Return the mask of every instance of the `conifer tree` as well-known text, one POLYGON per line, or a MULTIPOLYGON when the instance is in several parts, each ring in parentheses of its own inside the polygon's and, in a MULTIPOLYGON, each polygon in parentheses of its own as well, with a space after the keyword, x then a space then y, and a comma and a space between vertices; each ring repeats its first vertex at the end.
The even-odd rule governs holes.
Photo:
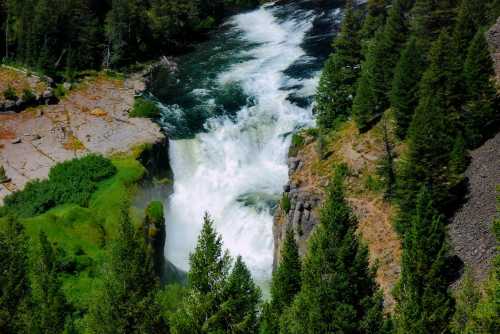
POLYGON ((410 20, 411 30, 417 39, 417 46, 424 51, 427 51, 431 44, 438 36, 442 27, 449 27, 454 18, 453 12, 454 12, 457 0, 442 0, 438 1, 432 0, 416 0, 410 14, 411 18, 410 20))
POLYGON ((329 129, 333 128, 338 121, 350 115, 352 106, 353 97, 355 93, 355 83, 359 75, 360 53, 361 51, 359 42, 357 18, 355 16, 353 2, 351 0, 346 3, 344 18, 341 29, 333 44, 334 51, 326 61, 320 81, 316 97, 316 105, 318 125, 322 128, 329 129))
POLYGON ((411 38, 407 44, 396 67, 390 97, 391 105, 393 109, 397 125, 396 133, 401 140, 405 138, 416 108, 418 104, 419 83, 422 75, 423 67, 423 58, 421 53, 417 46, 415 38, 411 38))
POLYGON ((210 333, 214 332, 238 334, 241 333, 249 333, 247 334, 257 333, 258 329, 258 306, 261 295, 260 290, 254 283, 250 272, 240 256, 238 256, 232 270, 224 286, 222 293, 222 303, 213 316, 211 316, 207 322, 210 333))
POLYGON ((462 116, 462 126, 466 135, 468 144, 473 147, 479 144, 485 133, 485 129, 499 121, 500 117, 495 105, 496 95, 496 89, 492 78, 494 77, 494 68, 485 34, 483 30, 479 30, 470 45, 464 67, 463 76, 465 80, 467 100, 464 113, 462 116))
POLYGON ((0 330, 1 333, 17 333, 23 331, 23 320, 29 296, 28 262, 26 245, 27 241, 22 226, 16 221, 9 219, 0 231, 0 330))
POLYGON ((188 284, 190 292, 184 303, 183 307, 177 312, 172 320, 172 329, 174 333, 205 333, 219 325, 212 317, 220 308, 223 301, 223 292, 229 273, 231 260, 227 251, 223 251, 222 238, 217 233, 214 228, 214 223, 207 213, 204 218, 204 222, 195 250, 190 256, 190 270, 188 274, 188 284))
POLYGON ((159 280, 155 272, 151 252, 146 243, 142 234, 135 230, 131 222, 125 206, 122 210, 118 237, 112 246, 110 263, 105 275, 104 284, 90 310, 88 325, 92 332, 105 334, 118 333, 165 333, 169 329, 161 322, 159 308, 155 301, 154 294, 158 287, 159 280))
POLYGON ((70 313, 70 309, 68 304, 62 291, 62 285, 58 271, 58 263, 55 251, 44 233, 40 231, 37 248, 32 255, 31 281, 32 299, 30 307, 32 311, 30 318, 30 332, 37 333, 62 333, 65 327, 65 319, 70 313))
POLYGON ((261 333, 270 334, 274 334, 279 333, 279 321, 283 312, 292 302, 296 294, 299 292, 301 283, 301 261, 299 255, 298 247, 295 240, 295 236, 292 229, 287 229, 285 239, 283 243, 279 264, 273 274, 271 286, 271 300, 270 304, 264 307, 261 323, 261 333))
POLYGON ((417 334, 436 333, 447 333, 450 318, 453 313, 453 301, 448 291, 448 283, 445 279, 446 263, 445 227, 443 221, 433 206, 431 192, 423 186, 417 197, 416 206, 409 230, 404 237, 401 280, 396 290, 397 307, 396 312, 396 333, 413 333, 417 334))
POLYGON ((371 122, 381 115, 389 105, 389 94, 391 90, 394 75, 394 71, 400 56, 400 50, 406 40, 407 26, 405 15, 405 10, 402 0, 395 0, 389 12, 388 18, 383 30, 377 32, 374 39, 369 45, 365 61, 362 65, 362 72, 353 106, 353 114, 359 129, 363 131, 369 126, 371 122))
MULTIPOLYGON (((360 39, 363 41, 368 41, 374 37, 376 32, 384 26, 387 14, 386 10, 387 0, 368 0, 367 5, 367 14, 363 22, 360 32, 360 39)), ((365 48, 362 49, 365 51, 365 48)))
POLYGON ((367 248, 362 245, 356 233, 356 221, 348 205, 345 201, 342 188, 342 176, 338 171, 325 204, 322 210, 320 223, 310 240, 308 252, 304 261, 301 290, 295 298, 290 308, 285 312, 280 325, 280 333, 312 333, 316 334, 327 333, 379 333, 382 327, 383 319, 381 297, 374 279, 374 271, 369 268, 367 248))
POLYGON ((407 154, 402 164, 399 180, 398 193, 398 199, 401 213, 398 225, 399 232, 404 233, 405 229, 409 223, 409 219, 415 207, 415 199, 422 185, 430 185, 436 207, 443 209, 452 198, 448 198, 450 187, 449 179, 451 175, 447 169, 454 142, 453 138, 457 132, 457 125, 455 121, 458 117, 458 112, 455 106, 462 97, 456 88, 458 80, 455 76, 455 61, 451 38, 443 32, 430 50, 430 65, 424 74, 420 84, 419 103, 409 129, 407 154))

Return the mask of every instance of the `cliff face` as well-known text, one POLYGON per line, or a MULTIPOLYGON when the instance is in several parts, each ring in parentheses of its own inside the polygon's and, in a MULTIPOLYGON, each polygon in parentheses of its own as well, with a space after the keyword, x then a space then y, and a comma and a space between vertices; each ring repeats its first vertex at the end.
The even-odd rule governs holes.
POLYGON ((166 145, 166 139, 159 126, 149 119, 130 118, 127 113, 133 107, 135 93, 144 90, 144 84, 141 76, 130 78, 124 81, 110 78, 103 75, 87 80, 72 90, 57 104, 38 107, 16 114, 0 114, 0 165, 4 165, 9 182, 0 185, 0 203, 5 196, 12 192, 23 188, 26 183, 32 180, 46 178, 51 167, 57 163, 90 153, 97 153, 109 156, 121 153, 133 153, 134 148, 157 144, 166 145))
POLYGON ((277 210, 273 227, 275 242, 275 266, 279 261, 280 248, 287 229, 292 228, 295 232, 301 256, 307 252, 307 241, 319 222, 319 211, 325 195, 324 190, 331 178, 335 165, 343 162, 348 166, 349 172, 346 182, 346 197, 359 221, 358 230, 370 252, 370 260, 372 264, 378 264, 377 281, 384 290, 386 307, 389 311, 395 303, 390 292, 399 278, 401 249, 399 239, 391 224, 393 207, 383 199, 383 192, 377 188, 377 181, 374 177, 379 159, 383 156, 384 146, 380 125, 365 134, 359 134, 353 122, 348 122, 334 135, 321 144, 312 136, 303 133, 304 141, 300 147, 292 147, 289 162, 290 182, 284 188, 284 196, 289 198, 290 204, 287 212, 281 207, 277 210))

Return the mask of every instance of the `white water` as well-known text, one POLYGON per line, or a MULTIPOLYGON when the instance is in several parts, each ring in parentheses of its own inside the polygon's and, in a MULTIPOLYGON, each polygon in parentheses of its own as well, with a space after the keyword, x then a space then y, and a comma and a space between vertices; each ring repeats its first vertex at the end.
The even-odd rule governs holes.
MULTIPOLYGON (((257 281, 262 283, 270 279, 273 259, 272 215, 269 208, 259 210, 253 206, 245 206, 239 199, 246 195, 258 195, 262 198, 279 197, 288 178, 286 160, 290 140, 288 134, 298 127, 312 123, 312 110, 297 107, 286 100, 288 92, 279 89, 298 82, 285 77, 283 71, 305 54, 300 45, 306 32, 311 26, 311 18, 304 17, 299 21, 291 20, 279 23, 273 15, 272 8, 264 7, 252 12, 235 16, 232 23, 243 33, 241 38, 257 44, 246 52, 253 56, 251 60, 235 65, 218 77, 219 84, 238 81, 247 95, 255 97, 255 106, 242 108, 233 120, 223 117, 212 119, 206 122, 207 132, 199 134, 193 139, 171 141, 169 154, 174 175, 174 192, 167 201, 167 226, 166 257, 180 269, 188 270, 189 253, 194 249, 201 226, 203 214, 207 212, 215 219, 217 231, 222 234, 225 247, 229 249, 232 256, 242 255, 257 281)), ((316 81, 310 79, 303 82, 305 95, 310 95, 316 81)))

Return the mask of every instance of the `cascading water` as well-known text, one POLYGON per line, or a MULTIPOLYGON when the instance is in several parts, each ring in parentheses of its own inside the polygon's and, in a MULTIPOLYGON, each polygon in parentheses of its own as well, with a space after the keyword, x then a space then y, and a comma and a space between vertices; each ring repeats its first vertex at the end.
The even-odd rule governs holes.
POLYGON ((288 176, 286 163, 291 132, 313 123, 311 102, 326 47, 331 40, 332 22, 338 21, 339 11, 333 8, 315 8, 308 0, 281 6, 267 5, 254 11, 234 16, 214 38, 180 61, 178 77, 162 92, 154 92, 163 102, 163 124, 167 132, 177 138, 170 142, 170 161, 174 176, 174 189, 166 204, 167 237, 165 254, 169 261, 182 270, 188 270, 189 255, 195 246, 204 213, 208 212, 216 222, 217 231, 222 234, 224 244, 233 256, 241 255, 251 270, 256 280, 262 284, 270 279, 273 256, 272 214, 288 176), (321 28, 327 20, 329 25, 321 28))

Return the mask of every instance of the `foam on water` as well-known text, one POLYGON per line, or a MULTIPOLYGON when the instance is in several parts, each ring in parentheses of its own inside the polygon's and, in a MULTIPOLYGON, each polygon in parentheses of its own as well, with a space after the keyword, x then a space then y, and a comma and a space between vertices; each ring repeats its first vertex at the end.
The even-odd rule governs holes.
POLYGON ((311 28, 313 15, 306 11, 300 21, 292 20, 278 21, 273 14, 273 7, 265 6, 255 11, 235 16, 231 23, 243 33, 239 36, 254 46, 245 50, 250 59, 232 66, 217 78, 217 85, 238 82, 246 94, 254 98, 254 102, 242 108, 233 118, 219 117, 209 119, 205 125, 207 131, 187 140, 172 140, 170 146, 170 158, 174 176, 174 192, 167 201, 166 218, 167 231, 166 256, 175 266, 188 271, 189 253, 193 250, 202 224, 202 217, 206 211, 214 218, 218 232, 222 234, 224 243, 233 256, 242 255, 257 281, 264 282, 270 278, 273 259, 272 209, 268 204, 277 201, 287 180, 287 168, 286 161, 290 138, 286 135, 296 129, 312 122, 311 108, 302 109, 286 100, 290 92, 283 88, 291 83, 303 85, 302 94, 310 93, 318 78, 302 80, 288 78, 283 71, 305 54, 300 46, 307 30, 311 28))

